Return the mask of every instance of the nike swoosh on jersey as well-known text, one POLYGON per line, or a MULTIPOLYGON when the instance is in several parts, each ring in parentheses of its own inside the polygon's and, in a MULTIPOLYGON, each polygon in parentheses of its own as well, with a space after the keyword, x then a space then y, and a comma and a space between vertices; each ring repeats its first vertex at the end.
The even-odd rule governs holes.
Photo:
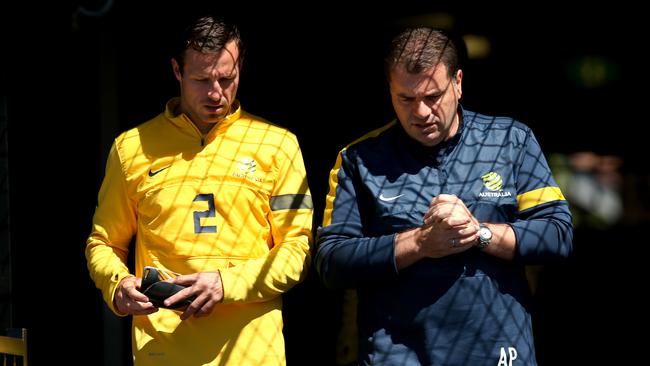
POLYGON ((396 195, 398 196, 387 197, 382 194, 384 193, 381 193, 379 197, 380 200, 386 202, 390 202, 397 199, 398 198, 403 196, 405 194, 396 195))
POLYGON ((150 169, 148 173, 149 177, 152 177, 161 172, 171 167, 171 165, 166 167, 165 167, 155 171, 153 171, 150 169))

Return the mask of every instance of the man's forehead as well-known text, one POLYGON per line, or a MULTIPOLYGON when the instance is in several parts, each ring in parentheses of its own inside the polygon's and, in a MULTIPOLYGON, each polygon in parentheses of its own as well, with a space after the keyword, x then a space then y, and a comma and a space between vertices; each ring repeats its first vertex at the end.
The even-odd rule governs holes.
POLYGON ((416 74, 410 73, 403 67, 395 68, 391 71, 391 83, 399 84, 407 87, 408 88, 429 89, 442 88, 446 86, 449 81, 447 70, 447 67, 443 64, 439 63, 439 64, 424 71, 416 74))

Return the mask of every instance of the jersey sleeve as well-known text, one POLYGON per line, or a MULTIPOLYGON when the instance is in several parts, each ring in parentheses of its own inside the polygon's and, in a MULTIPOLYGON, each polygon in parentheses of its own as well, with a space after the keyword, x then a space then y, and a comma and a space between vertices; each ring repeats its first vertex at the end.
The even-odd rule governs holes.
POLYGON ((359 178, 348 154, 349 150, 343 150, 338 156, 334 168, 330 171, 329 186, 329 192, 327 196, 323 224, 319 230, 317 239, 316 268, 322 281, 330 288, 353 288, 362 282, 378 281, 397 276, 397 270, 394 254, 394 244, 395 234, 372 237, 364 237, 362 217, 360 211, 359 195, 357 182, 359 178))
POLYGON ((567 257, 572 252, 572 219, 569 209, 568 203, 554 179, 543 153, 533 133, 529 129, 523 149, 517 174, 517 197, 518 209, 517 220, 511 224, 517 238, 517 249, 516 256, 527 263, 538 263, 567 257))
POLYGON ((119 315, 113 304, 113 298, 116 287, 122 279, 130 275, 126 263, 129 244, 136 231, 136 209, 128 194, 125 177, 116 144, 114 143, 110 151, 106 167, 105 176, 99 192, 98 203, 94 214, 91 233, 87 240, 85 252, 87 263, 91 278, 102 292, 104 300, 112 311, 119 315))
POLYGON ((313 206, 302 155, 295 136, 287 132, 280 145, 280 149, 277 155, 278 161, 277 181, 270 197, 270 211, 268 218, 271 227, 273 244, 267 256, 250 260, 236 266, 220 270, 224 289, 224 303, 239 302, 256 302, 271 299, 287 291, 305 277, 310 261, 310 252, 313 206))

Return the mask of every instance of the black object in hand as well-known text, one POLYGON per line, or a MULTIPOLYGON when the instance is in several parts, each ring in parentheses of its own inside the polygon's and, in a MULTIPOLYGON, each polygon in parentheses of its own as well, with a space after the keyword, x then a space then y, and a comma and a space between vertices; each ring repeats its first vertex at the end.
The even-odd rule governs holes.
POLYGON ((147 296, 152 304, 157 307, 172 309, 177 309, 182 308, 190 304, 196 298, 194 296, 181 300, 169 306, 164 306, 164 300, 186 287, 168 282, 162 280, 157 268, 146 266, 144 269, 141 287, 141 292, 147 296))

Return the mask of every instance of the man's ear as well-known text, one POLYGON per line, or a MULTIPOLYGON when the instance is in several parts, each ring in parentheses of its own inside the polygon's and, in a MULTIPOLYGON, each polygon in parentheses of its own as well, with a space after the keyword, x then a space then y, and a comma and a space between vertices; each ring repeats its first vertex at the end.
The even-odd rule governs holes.
POLYGON ((181 81, 182 77, 182 73, 180 69, 180 67, 176 59, 172 58, 171 61, 173 71, 175 76, 178 81, 181 81))

